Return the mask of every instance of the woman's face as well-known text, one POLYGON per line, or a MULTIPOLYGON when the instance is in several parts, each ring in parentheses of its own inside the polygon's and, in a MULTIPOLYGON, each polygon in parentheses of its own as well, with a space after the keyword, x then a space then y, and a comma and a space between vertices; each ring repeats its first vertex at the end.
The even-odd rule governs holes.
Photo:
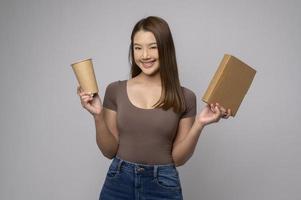
POLYGON ((159 56, 157 44, 156 40, 153 33, 148 31, 141 30, 137 32, 136 33, 133 40, 133 44, 134 58, 135 62, 139 67, 142 71, 144 73, 148 75, 152 75, 159 71, 159 56))

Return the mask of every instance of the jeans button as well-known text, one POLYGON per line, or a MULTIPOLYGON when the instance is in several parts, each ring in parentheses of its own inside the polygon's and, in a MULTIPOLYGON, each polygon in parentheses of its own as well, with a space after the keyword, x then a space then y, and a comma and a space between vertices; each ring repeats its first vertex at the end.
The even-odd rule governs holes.
POLYGON ((144 171, 144 168, 138 168, 137 171, 140 172, 144 171))

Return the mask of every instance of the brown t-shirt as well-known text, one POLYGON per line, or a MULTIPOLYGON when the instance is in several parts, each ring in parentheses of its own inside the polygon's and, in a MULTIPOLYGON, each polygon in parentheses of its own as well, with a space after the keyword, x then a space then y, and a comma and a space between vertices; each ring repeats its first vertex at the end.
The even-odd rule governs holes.
POLYGON ((107 86, 103 102, 103 107, 113 110, 117 112, 117 127, 119 134, 119 144, 117 156, 127 161, 145 164, 166 164, 173 163, 172 156, 172 147, 177 131, 179 120, 186 117, 191 117, 196 115, 196 96, 194 92, 182 86, 185 98, 186 106, 186 110, 182 113, 175 113, 171 107, 168 111, 164 111, 162 108, 148 109, 139 108, 132 104, 128 97, 126 85, 127 84, 127 80, 118 81, 112 82, 107 86))

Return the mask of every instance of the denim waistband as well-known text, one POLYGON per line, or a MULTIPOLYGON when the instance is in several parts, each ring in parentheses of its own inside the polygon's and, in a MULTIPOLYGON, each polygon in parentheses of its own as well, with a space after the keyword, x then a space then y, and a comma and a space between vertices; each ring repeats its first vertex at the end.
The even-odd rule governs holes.
POLYGON ((144 174, 150 174, 148 175, 154 174, 155 177, 159 171, 163 170, 176 169, 175 165, 174 163, 166 164, 146 164, 138 163, 127 161, 122 159, 117 156, 116 155, 113 159, 112 164, 114 166, 117 168, 117 171, 123 170, 137 173, 144 174))

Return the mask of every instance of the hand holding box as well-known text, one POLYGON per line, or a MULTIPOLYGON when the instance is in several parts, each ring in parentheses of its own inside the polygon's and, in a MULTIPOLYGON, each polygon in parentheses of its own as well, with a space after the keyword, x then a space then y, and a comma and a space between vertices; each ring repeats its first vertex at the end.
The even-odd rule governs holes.
POLYGON ((207 89, 202 98, 203 101, 209 104, 214 103, 218 103, 224 107, 231 109, 231 116, 235 116, 239 107, 251 84, 256 73, 256 70, 255 70, 237 58, 231 55, 225 54, 207 89))

